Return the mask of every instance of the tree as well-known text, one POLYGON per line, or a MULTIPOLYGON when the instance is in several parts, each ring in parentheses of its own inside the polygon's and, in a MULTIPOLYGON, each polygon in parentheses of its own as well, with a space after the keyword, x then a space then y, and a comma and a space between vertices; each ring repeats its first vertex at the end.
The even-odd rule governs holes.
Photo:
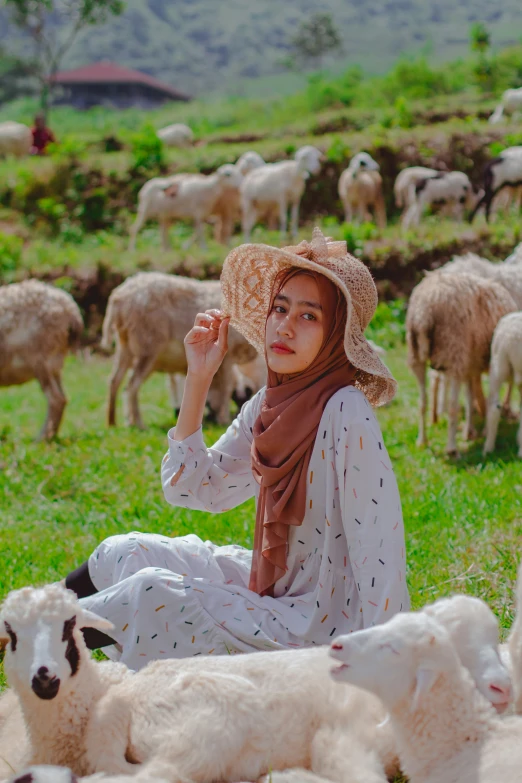
POLYGON ((296 34, 291 40, 291 47, 294 56, 291 61, 297 60, 304 63, 312 62, 314 67, 321 67, 323 56, 342 51, 342 40, 330 14, 326 13, 317 13, 301 24, 296 34))
POLYGON ((472 26, 470 36, 470 44, 472 51, 477 52, 477 59, 473 67, 474 76, 478 86, 484 92, 495 92, 499 74, 498 64, 494 56, 490 54, 491 42, 491 35, 487 28, 484 24, 479 22, 472 26))
POLYGON ((54 85, 54 79, 64 56, 71 47, 79 32, 87 26, 103 24, 110 16, 121 14, 124 8, 124 0, 3 0, 10 12, 12 21, 32 38, 34 50, 32 72, 40 86, 41 105, 44 113, 48 112, 54 85))
POLYGON ((489 31, 483 23, 479 22, 474 24, 471 29, 471 49, 481 54, 485 54, 489 49, 491 45, 491 37, 489 31))
POLYGON ((34 78, 32 81, 31 76, 34 69, 30 64, 16 56, 7 52, 0 46, 0 104, 14 99, 21 95, 34 94, 35 90, 34 78))

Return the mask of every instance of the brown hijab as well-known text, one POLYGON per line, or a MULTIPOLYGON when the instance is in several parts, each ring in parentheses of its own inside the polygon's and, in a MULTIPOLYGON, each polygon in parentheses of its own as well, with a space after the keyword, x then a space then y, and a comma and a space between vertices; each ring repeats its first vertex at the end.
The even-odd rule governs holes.
POLYGON ((260 486, 256 517, 253 557, 249 588, 261 595, 273 595, 274 584, 286 571, 289 525, 301 526, 304 517, 308 467, 322 413, 330 397, 341 388, 353 384, 356 370, 348 361, 344 348, 344 336, 347 308, 345 298, 337 286, 321 274, 293 267, 278 275, 272 294, 269 314, 276 295, 293 276, 305 274, 313 277, 318 287, 323 310, 324 338, 320 351, 310 366, 301 373, 289 376, 279 375, 269 369, 266 395, 253 429, 252 466, 254 476, 260 486))

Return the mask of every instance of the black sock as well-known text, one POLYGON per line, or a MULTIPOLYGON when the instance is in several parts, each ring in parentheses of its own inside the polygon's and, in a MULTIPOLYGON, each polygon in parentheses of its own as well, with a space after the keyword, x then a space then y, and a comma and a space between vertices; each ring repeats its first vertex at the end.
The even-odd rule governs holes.
MULTIPOLYGON (((73 590, 80 599, 86 597, 93 595, 98 592, 93 583, 90 577, 88 569, 88 562, 86 561, 75 570, 68 575, 65 580, 65 586, 69 589, 73 590)), ((88 649, 96 649, 115 644, 115 640, 102 632, 96 629, 86 627, 81 629, 88 649)))

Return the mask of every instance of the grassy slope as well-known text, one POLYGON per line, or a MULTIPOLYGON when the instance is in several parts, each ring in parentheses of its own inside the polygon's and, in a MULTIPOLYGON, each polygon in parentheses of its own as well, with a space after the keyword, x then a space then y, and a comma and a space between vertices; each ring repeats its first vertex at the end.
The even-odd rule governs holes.
MULTIPOLYGON (((278 64, 288 51, 288 44, 299 23, 317 11, 331 12, 343 39, 344 52, 331 60, 333 65, 340 68, 349 63, 357 63, 371 72, 384 72, 398 56, 407 51, 433 50, 437 59, 445 60, 464 55, 468 47, 469 29, 475 20, 487 22, 496 46, 516 42, 522 32, 518 0, 464 0, 457 4, 448 0, 394 0, 384 3, 380 0, 367 0, 363 3, 351 0, 291 0, 277 4, 271 0, 177 0, 128 0, 125 14, 96 29, 88 29, 81 35, 66 61, 68 67, 106 59, 149 72, 186 91, 253 94, 265 90, 267 80, 272 92, 287 91, 296 83, 295 76, 285 73, 278 64), (265 76, 264 84, 255 80, 265 76)), ((0 11, 0 41, 12 42, 17 40, 16 32, 6 21, 7 13, 0 11)))
MULTIPOLYGON (((85 558, 99 540, 110 534, 138 529, 175 535, 192 531, 221 543, 234 541, 251 547, 254 512, 253 502, 219 516, 170 508, 164 502, 159 481, 159 466, 166 444, 165 433, 171 422, 164 378, 155 375, 142 390, 143 412, 150 429, 142 433, 123 427, 108 431, 104 424, 104 408, 109 362, 102 359, 68 360, 64 381, 71 400, 58 443, 34 445, 32 438, 44 413, 44 400, 35 383, 2 391, 0 414, 0 490, 2 498, 0 553, 3 565, 0 577, 0 596, 15 586, 57 579, 85 558)), ((409 568, 408 576, 414 607, 454 590, 466 590, 491 602, 505 629, 513 618, 512 589, 522 526, 522 462, 515 457, 515 424, 503 423, 496 454, 484 462, 478 443, 462 447, 463 457, 455 461, 444 457, 445 425, 433 429, 431 447, 422 451, 415 448, 417 395, 402 348, 389 353, 389 362, 401 384, 396 402, 378 413, 399 482, 406 526, 409 568)), ((205 430, 209 444, 218 434, 217 429, 205 430)))

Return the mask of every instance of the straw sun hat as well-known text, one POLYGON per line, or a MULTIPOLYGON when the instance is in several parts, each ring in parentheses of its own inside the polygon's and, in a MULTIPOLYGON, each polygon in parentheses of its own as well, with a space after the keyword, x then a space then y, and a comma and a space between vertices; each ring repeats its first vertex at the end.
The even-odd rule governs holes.
POLYGON ((365 265, 348 253, 346 243, 342 241, 329 241, 318 228, 314 228, 311 242, 304 240, 298 245, 286 247, 281 249, 262 244, 244 244, 232 250, 225 260, 221 276, 221 283, 223 294, 223 312, 231 317, 231 323, 263 356, 265 352, 265 326, 275 278, 281 271, 290 267, 298 267, 320 273, 337 285, 345 296, 347 307, 347 318, 344 341, 345 352, 349 361, 358 369, 355 385, 362 390, 373 406, 380 406, 391 400, 396 392, 397 384, 390 372, 366 339, 364 332, 374 314, 378 300, 376 286, 369 271, 365 265))

